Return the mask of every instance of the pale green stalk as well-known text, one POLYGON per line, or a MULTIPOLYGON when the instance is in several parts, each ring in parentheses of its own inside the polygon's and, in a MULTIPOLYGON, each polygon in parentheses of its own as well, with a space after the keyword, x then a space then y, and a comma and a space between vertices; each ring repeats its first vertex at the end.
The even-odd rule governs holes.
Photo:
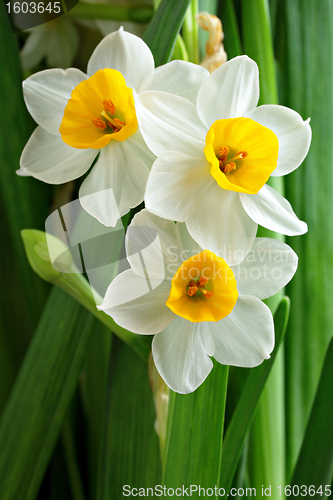
MULTIPOLYGON (((250 453, 251 459, 249 463, 251 487, 256 487, 261 496, 261 486, 267 487, 272 486, 272 498, 281 498, 278 493, 277 486, 285 484, 285 450, 284 399, 284 364, 283 351, 280 350, 264 391, 252 426, 250 444, 250 453)), ((259 66, 260 82, 260 104, 277 104, 278 101, 273 48, 270 23, 269 8, 267 0, 243 0, 242 5, 244 44, 245 53, 255 60, 259 66)), ((277 190, 282 196, 284 191, 282 178, 270 178, 269 184, 277 190)), ((266 301, 273 313, 283 294, 282 290, 280 293, 266 301)), ((257 236, 269 236, 282 240, 282 236, 260 228, 257 236)))
POLYGON ((199 62, 199 27, 196 21, 195 17, 199 12, 199 0, 192 0, 190 5, 185 15, 182 31, 184 42, 186 47, 190 62, 198 64, 199 62))

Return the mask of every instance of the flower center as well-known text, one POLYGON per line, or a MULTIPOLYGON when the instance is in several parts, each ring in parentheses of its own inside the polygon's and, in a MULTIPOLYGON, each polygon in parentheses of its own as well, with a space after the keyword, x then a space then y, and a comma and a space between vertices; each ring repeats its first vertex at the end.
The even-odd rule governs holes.
POLYGON ((205 250, 200 253, 183 262, 171 281, 171 288, 169 297, 166 304, 175 314, 193 322, 212 321, 216 322, 229 315, 237 301, 238 296, 237 285, 233 272, 224 260, 208 250, 205 250))
POLYGON ((228 174, 232 171, 237 168, 236 163, 235 163, 237 160, 245 158, 249 154, 245 151, 242 151, 238 152, 235 156, 230 159, 228 159, 229 149, 227 146, 222 146, 216 154, 216 156, 219 162, 219 167, 222 173, 228 174))
POLYGON ((59 129, 63 140, 66 144, 79 149, 84 149, 88 148, 99 149, 107 145, 111 140, 124 141, 137 130, 137 122, 132 89, 128 88, 122 75, 118 71, 109 68, 98 71, 88 79, 81 82, 73 91, 64 112, 64 116, 59 129))
POLYGON ((278 151, 279 147, 278 140, 274 132, 249 118, 233 118, 214 121, 207 134, 204 151, 206 158, 211 164, 211 174, 222 189, 251 194, 255 194, 261 189, 277 166, 278 151))

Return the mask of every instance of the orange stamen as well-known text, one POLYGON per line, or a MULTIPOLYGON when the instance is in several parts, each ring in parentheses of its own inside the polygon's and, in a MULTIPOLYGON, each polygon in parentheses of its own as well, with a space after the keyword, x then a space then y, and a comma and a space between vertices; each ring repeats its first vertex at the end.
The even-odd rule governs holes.
POLYGON ((236 169, 236 164, 234 162, 230 162, 225 165, 220 164, 220 169, 223 173, 228 174, 235 169, 236 169))
POLYGON ((104 110, 111 113, 111 115, 114 115, 115 113, 115 107, 112 101, 110 100, 103 100, 103 102, 104 110))
POLYGON ((196 284, 199 287, 203 287, 208 283, 209 279, 209 278, 205 276, 201 276, 198 280, 196 284))
POLYGON ((107 126, 105 122, 99 118, 93 118, 92 121, 93 124, 98 128, 103 130, 106 129, 107 126))
POLYGON ((195 295, 199 288, 207 299, 211 297, 213 294, 213 292, 206 290, 205 287, 209 280, 209 277, 203 276, 201 276, 197 281, 191 280, 188 285, 187 290, 187 295, 191 297, 195 295))
POLYGON ((114 127, 115 127, 119 130, 125 126, 125 123, 120 120, 121 119, 115 118, 114 117, 113 122, 114 127))
POLYGON ((236 158, 238 159, 239 158, 241 159, 247 157, 248 155, 249 154, 245 151, 241 151, 237 153, 235 157, 236 158))
POLYGON ((218 152, 217 156, 223 156, 228 155, 229 151, 229 148, 226 146, 222 146, 218 152))
POLYGON ((196 286, 189 286, 188 290, 187 291, 187 295, 191 297, 191 296, 195 295, 198 289, 198 287, 196 286))

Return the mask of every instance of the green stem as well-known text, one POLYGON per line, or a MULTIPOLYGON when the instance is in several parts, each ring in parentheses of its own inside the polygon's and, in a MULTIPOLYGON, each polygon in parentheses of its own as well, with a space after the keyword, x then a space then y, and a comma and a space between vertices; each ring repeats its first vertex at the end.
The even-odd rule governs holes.
POLYGON ((67 16, 76 18, 87 19, 100 19, 122 21, 127 21, 145 24, 149 22, 153 15, 154 10, 153 6, 147 5, 136 5, 132 6, 116 5, 92 3, 80 2, 66 14, 67 16))
POLYGON ((186 12, 183 26, 182 31, 184 42, 186 47, 190 62, 197 64, 199 63, 199 27, 194 17, 199 13, 199 0, 192 0, 190 5, 186 12))

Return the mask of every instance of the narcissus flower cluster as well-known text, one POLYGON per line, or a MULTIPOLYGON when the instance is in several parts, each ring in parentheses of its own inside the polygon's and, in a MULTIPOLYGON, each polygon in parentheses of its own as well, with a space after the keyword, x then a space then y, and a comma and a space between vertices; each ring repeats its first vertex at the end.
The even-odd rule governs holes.
POLYGON ((209 250, 204 250, 190 237, 185 224, 164 220, 144 210, 135 216, 129 228, 127 239, 127 258, 132 268, 118 275, 108 288, 101 309, 113 317, 120 326, 139 334, 155 334, 152 345, 153 357, 158 371, 169 386, 175 391, 182 393, 192 392, 205 380, 213 366, 210 355, 222 364, 253 367, 268 358, 274 346, 274 330, 272 314, 262 300, 274 294, 289 282, 297 268, 297 256, 289 246, 276 240, 261 237, 255 240, 249 253, 238 266, 229 266, 225 260, 209 250), (149 246, 149 257, 143 266, 136 251, 150 228, 155 231, 159 239, 149 246), (147 286, 147 274, 150 278, 147 286))
POLYGON ((93 168, 80 187, 80 196, 84 208, 106 226, 115 226, 117 219, 142 202, 149 171, 155 158, 143 139, 138 126, 133 94, 134 89, 138 94, 148 90, 162 90, 195 100, 202 81, 208 76, 208 70, 199 66, 181 61, 175 61, 154 70, 154 60, 151 51, 141 39, 121 30, 106 36, 96 48, 88 62, 87 75, 75 68, 46 70, 33 75, 24 82, 23 91, 27 108, 39 126, 35 130, 22 153, 20 175, 30 175, 47 183, 60 184, 77 178, 85 174, 96 160, 93 168), (106 196, 90 197, 93 193, 106 191, 111 187, 119 209, 114 211, 106 196))
POLYGON ((205 68, 178 60, 155 69, 152 53, 141 39, 120 29, 103 39, 90 58, 86 75, 77 69, 53 69, 34 74, 24 82, 24 96, 28 109, 38 125, 22 153, 19 175, 31 175, 44 182, 59 184, 78 178, 89 172, 81 184, 79 195, 83 208, 106 226, 115 226, 118 219, 144 200, 146 208, 137 214, 128 228, 126 247, 130 268, 117 276, 109 286, 101 308, 123 327, 139 334, 155 334, 151 349, 157 369, 170 388, 181 393, 193 392, 206 378, 213 366, 211 357, 224 364, 247 367, 256 366, 269 357, 274 345, 273 315, 262 300, 278 292, 293 276, 297 267, 297 256, 287 245, 276 240, 256 237, 258 224, 285 235, 300 235, 307 231, 306 223, 299 220, 288 201, 266 183, 270 177, 288 174, 301 164, 309 149, 311 134, 310 123, 293 110, 277 105, 257 106, 259 95, 259 78, 257 64, 246 56, 237 57, 226 63, 210 75, 205 68), (155 238, 147 237, 153 230, 155 238), (141 249, 146 238, 146 250, 141 249))

